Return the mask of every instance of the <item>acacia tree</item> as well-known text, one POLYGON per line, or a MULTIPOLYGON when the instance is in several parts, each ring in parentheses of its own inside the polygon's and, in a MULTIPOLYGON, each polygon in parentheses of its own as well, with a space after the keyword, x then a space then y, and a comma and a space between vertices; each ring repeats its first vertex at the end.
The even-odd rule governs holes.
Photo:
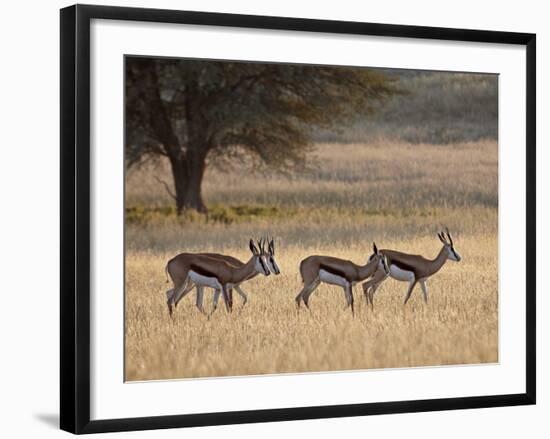
POLYGON ((207 211, 201 195, 201 185, 207 163, 244 155, 281 169, 291 169, 302 164, 313 133, 316 129, 340 127, 356 120, 357 114, 370 110, 374 101, 382 99, 396 92, 393 82, 378 71, 362 68, 324 66, 208 61, 126 57, 126 162, 129 167, 142 163, 145 159, 164 156, 169 160, 173 177, 175 200, 178 214, 189 208, 203 212, 207 211))

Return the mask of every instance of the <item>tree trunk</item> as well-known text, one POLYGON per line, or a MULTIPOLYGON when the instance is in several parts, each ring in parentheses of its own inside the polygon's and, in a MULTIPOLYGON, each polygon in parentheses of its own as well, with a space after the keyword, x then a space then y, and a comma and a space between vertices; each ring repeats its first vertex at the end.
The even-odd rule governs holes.
POLYGON ((186 190, 184 196, 184 208, 189 208, 194 209, 202 213, 207 213, 207 208, 202 199, 202 180, 203 180, 206 163, 206 154, 204 150, 192 150, 187 154, 188 180, 186 190))
POLYGON ((181 214, 184 208, 184 195, 187 185, 188 177, 187 168, 185 160, 180 159, 169 156, 171 167, 174 182, 176 207, 177 211, 177 216, 181 214))
POLYGON ((207 212, 201 196, 201 184, 204 171, 206 155, 199 151, 189 151, 195 154, 184 154, 166 108, 161 98, 157 71, 154 60, 148 59, 140 60, 142 67, 143 81, 147 86, 142 90, 146 97, 146 101, 150 108, 149 115, 149 122, 157 137, 164 146, 164 150, 170 161, 174 182, 175 192, 174 197, 176 202, 177 214, 179 215, 186 209, 195 209, 201 212, 207 212))
POLYGON ((178 216, 186 209, 193 209, 203 213, 207 213, 207 208, 202 198, 201 188, 206 164, 205 162, 206 156, 202 151, 189 151, 185 159, 177 159, 175 158, 170 160, 174 181, 176 206, 178 216))

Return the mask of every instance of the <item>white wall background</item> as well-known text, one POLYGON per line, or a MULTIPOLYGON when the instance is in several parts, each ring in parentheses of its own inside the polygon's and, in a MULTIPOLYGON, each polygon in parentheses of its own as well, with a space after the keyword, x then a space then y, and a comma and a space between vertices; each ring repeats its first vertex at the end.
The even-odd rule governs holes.
MULTIPOLYGON (((59 128, 58 108, 59 102, 59 8, 71 3, 56 0, 47 2, 32 1, 4 3, 1 16, 0 112, 0 406, 0 434, 5 437, 52 437, 66 434, 57 430, 58 414, 58 324, 59 246, 58 242, 59 128)), ((548 128, 543 124, 549 117, 550 88, 544 80, 550 77, 550 28, 544 2, 529 0, 512 3, 464 0, 458 2, 390 0, 375 2, 340 0, 336 2, 298 2, 294 0, 263 2, 248 0, 221 0, 92 1, 88 3, 286 16, 528 32, 537 33, 538 57, 538 234, 538 369, 538 406, 323 420, 118 434, 113 437, 178 437, 183 434, 191 438, 236 437, 244 438, 313 435, 320 437, 395 437, 420 438, 521 437, 547 437, 550 430, 545 414, 550 411, 550 382, 543 371, 548 365, 548 338, 550 327, 543 319, 547 304, 543 293, 549 289, 549 279, 541 276, 550 260, 545 249, 550 243, 550 234, 541 226, 550 222, 550 206, 545 188, 550 185, 550 173, 544 171, 550 164, 550 152, 541 147, 548 141, 548 128)))

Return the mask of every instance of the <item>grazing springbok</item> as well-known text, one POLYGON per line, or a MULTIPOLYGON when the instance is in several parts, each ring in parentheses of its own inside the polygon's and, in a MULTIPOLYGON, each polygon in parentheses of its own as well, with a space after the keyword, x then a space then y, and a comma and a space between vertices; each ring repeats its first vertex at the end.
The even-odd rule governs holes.
MULTIPOLYGON (((167 303, 170 315, 172 316, 174 305, 195 286, 200 287, 210 287, 220 292, 223 296, 227 308, 230 312, 232 308, 232 298, 231 291, 233 287, 260 273, 266 276, 270 274, 265 253, 260 252, 251 239, 249 245, 253 256, 244 264, 235 258, 227 257, 223 259, 202 254, 182 253, 170 260, 166 266, 166 271, 174 284, 174 288, 167 291, 167 303), (233 265, 227 261, 235 259, 241 265, 233 265)), ((197 308, 204 313, 202 306, 202 295, 197 293, 197 308)))
POLYGON ((362 266, 356 264, 351 261, 334 257, 313 255, 306 258, 300 263, 300 272, 304 286, 295 299, 297 305, 299 308, 301 299, 307 308, 309 308, 308 302, 311 295, 321 282, 333 285, 337 285, 343 288, 347 303, 346 307, 351 307, 352 315, 354 315, 354 308, 353 287, 356 283, 364 280, 379 270, 383 272, 388 272, 388 267, 384 257, 379 253, 375 243, 373 243, 374 257, 371 257, 366 265, 362 266))
MULTIPOLYGON (((461 257, 455 249, 452 238, 447 227, 446 231, 447 237, 444 232, 436 234, 443 245, 439 253, 435 259, 431 260, 419 255, 413 255, 392 250, 383 249, 379 252, 386 257, 389 267, 389 276, 396 280, 409 282, 408 290, 404 300, 404 305, 408 301, 416 284, 420 283, 422 290, 425 303, 429 302, 426 284, 427 279, 436 274, 449 259, 457 262, 461 260, 461 257)), ((363 291, 368 302, 373 308, 373 300, 374 294, 380 285, 388 275, 380 270, 378 270, 373 277, 363 284, 363 291)), ((371 258, 375 257, 374 253, 371 258)))
MULTIPOLYGON (((258 241, 258 247, 261 255, 264 255, 270 272, 276 275, 280 275, 280 270, 275 259, 275 250, 274 239, 272 238, 268 241, 267 239, 258 241), (265 250, 265 243, 268 242, 268 251, 265 250)), ((236 267, 240 267, 246 264, 236 258, 231 256, 214 253, 199 253, 202 255, 217 259, 223 260, 236 267)), ((180 293, 179 297, 172 299, 173 289, 167 292, 168 300, 168 306, 170 311, 171 306, 177 307, 179 302, 186 294, 190 292, 195 285, 190 281, 185 290, 180 293)), ((204 289, 203 285, 196 285, 197 293, 196 305, 199 310, 204 313, 203 305, 204 289)), ((242 307, 246 305, 248 298, 244 291, 240 287, 240 283, 232 286, 243 299, 242 307)), ((212 314, 216 310, 221 292, 222 291, 216 289, 214 294, 212 314)), ((260 273, 256 272, 244 280, 247 281, 257 276, 260 273)), ((228 292, 232 300, 232 289, 228 292)))
MULTIPOLYGON (((260 251, 260 254, 264 255, 270 273, 277 275, 280 275, 280 270, 275 260, 275 247, 273 238, 271 238, 268 243, 268 251, 265 250, 265 243, 268 239, 258 241, 258 247, 260 251)), ((244 307, 248 300, 247 295, 242 290, 238 284, 233 286, 233 287, 243 299, 242 307, 244 307)), ((197 286, 197 302, 200 303, 199 309, 202 309, 203 293, 204 288, 201 286, 197 286)), ((221 294, 221 290, 215 290, 213 301, 213 308, 212 313, 217 310, 218 301, 221 294)), ((232 259, 238 261, 238 264, 234 261, 229 263, 238 267, 245 264, 235 258, 229 257, 232 259)), ((247 281, 257 276, 260 273, 256 273, 244 280, 247 281)), ((232 288, 228 292, 232 301, 232 288)))

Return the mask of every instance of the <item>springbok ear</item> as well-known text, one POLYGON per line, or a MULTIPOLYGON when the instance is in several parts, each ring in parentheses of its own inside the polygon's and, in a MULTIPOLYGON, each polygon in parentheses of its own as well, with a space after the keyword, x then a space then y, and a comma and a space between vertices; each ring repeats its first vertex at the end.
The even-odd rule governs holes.
POLYGON ((376 254, 380 253, 378 251, 378 249, 374 241, 373 244, 373 250, 375 254, 376 254))
POLYGON ((254 243, 252 239, 250 239, 249 245, 251 252, 255 255, 257 255, 259 252, 254 243))

